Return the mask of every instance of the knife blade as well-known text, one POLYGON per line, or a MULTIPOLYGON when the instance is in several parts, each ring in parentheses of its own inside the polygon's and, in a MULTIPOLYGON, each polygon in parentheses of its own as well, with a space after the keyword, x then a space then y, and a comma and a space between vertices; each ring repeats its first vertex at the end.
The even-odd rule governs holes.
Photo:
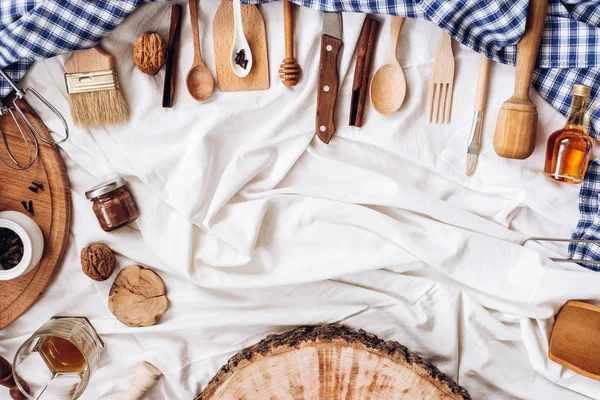
POLYGON ((340 48, 343 44, 342 39, 342 17, 341 13, 323 13, 323 30, 322 34, 318 81, 318 87, 316 119, 316 135, 325 143, 329 143, 335 131, 334 115, 338 89, 338 78, 337 61, 340 48))

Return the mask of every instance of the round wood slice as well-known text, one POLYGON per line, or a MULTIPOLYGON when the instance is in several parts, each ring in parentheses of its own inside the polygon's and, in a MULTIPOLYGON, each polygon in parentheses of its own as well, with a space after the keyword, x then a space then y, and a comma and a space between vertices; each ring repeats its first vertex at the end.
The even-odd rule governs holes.
MULTIPOLYGON (((24 276, 8 281, 0 281, 0 330, 14 321, 32 306, 44 291, 61 261, 66 247, 71 222, 71 200, 66 169, 57 147, 38 140, 40 148, 39 158, 29 169, 22 171, 15 171, 0 162, 0 211, 11 210, 25 212, 20 201, 33 201, 34 215, 29 214, 41 228, 45 243, 43 256, 36 268, 24 276), (34 193, 28 189, 32 181, 43 184, 44 189, 34 193)), ((22 162, 26 162, 28 158, 27 148, 22 139, 15 123, 10 115, 0 116, 0 130, 4 135, 13 154, 22 162)), ((22 100, 20 103, 28 118, 42 135, 50 136, 45 126, 30 108, 22 100)), ((0 139, 0 154, 5 159, 9 158, 0 139)))
POLYGON ((169 303, 166 293, 166 289, 163 281, 156 273, 149 269, 136 265, 132 265, 124 269, 119 273, 112 286, 108 298, 108 305, 109 309, 114 316, 127 326, 138 327, 154 325, 166 311, 168 309, 169 303))
POLYGON ((241 351, 231 358, 220 370, 196 400, 255 400, 274 399, 331 400, 335 399, 354 400, 370 399, 374 400, 471 399, 467 391, 430 364, 397 342, 391 341, 386 342, 362 330, 355 332, 342 326, 326 325, 315 327, 302 327, 280 335, 270 335, 257 344, 241 351))

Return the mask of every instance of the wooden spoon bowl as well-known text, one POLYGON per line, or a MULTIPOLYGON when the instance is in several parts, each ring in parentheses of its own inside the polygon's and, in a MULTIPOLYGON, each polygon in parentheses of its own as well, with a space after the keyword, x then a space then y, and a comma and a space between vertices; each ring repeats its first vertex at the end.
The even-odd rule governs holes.
POLYGON ((204 101, 213 93, 214 85, 214 81, 211 73, 205 65, 194 65, 187 74, 186 79, 186 85, 189 93, 196 101, 204 101))
POLYGON ((402 68, 397 64, 385 64, 377 70, 371 81, 370 90, 370 96, 372 104, 377 111, 382 114, 390 114, 396 112, 403 104, 406 93, 406 80, 402 68))
POLYGON ((381 67, 376 72, 371 80, 370 89, 370 98, 374 108, 381 114, 390 114, 397 111, 403 103, 406 95, 406 80, 402 69, 396 57, 399 36, 405 19, 402 17, 392 16, 390 19, 390 43, 388 53, 386 59, 381 67))

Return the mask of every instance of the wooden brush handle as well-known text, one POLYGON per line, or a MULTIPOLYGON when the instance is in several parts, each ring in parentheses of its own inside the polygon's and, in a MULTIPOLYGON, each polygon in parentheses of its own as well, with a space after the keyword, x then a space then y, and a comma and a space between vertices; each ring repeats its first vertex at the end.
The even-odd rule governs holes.
POLYGON ((476 93, 475 101, 474 106, 474 110, 482 112, 484 111, 486 99, 488 83, 489 72, 491 60, 481 54, 480 59, 480 63, 476 93))
POLYGON ((532 76, 540 44, 546 16, 548 4, 548 0, 530 0, 529 5, 525 34, 518 43, 517 48, 515 91, 514 96, 522 100, 529 100, 529 89, 531 85, 532 76))
POLYGON ((293 5, 287 0, 283 0, 284 18, 285 47, 286 58, 294 58, 294 53, 293 30, 293 5))
POLYGON ((104 50, 98 45, 92 48, 73 52, 69 58, 65 63, 65 68, 68 73, 74 73, 93 72, 113 69, 115 66, 115 60, 113 56, 104 50))

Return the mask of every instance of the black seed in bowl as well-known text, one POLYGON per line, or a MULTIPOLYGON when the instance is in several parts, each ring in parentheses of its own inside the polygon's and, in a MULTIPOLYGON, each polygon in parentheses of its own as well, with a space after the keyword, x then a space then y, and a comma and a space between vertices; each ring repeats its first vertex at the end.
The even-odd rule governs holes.
POLYGON ((17 233, 10 229, 6 228, 0 228, 0 270, 9 270, 17 266, 23 257, 24 247, 22 240, 17 233))

